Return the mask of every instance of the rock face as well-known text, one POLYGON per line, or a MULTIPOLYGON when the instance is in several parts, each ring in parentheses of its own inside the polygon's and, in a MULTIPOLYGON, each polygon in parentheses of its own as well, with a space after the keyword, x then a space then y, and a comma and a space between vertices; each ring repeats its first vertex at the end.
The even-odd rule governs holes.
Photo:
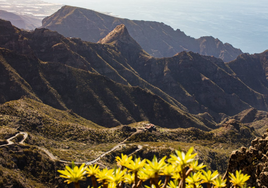
POLYGON ((218 57, 227 62, 236 58, 242 51, 233 47, 233 46, 227 43, 224 44, 219 40, 212 37, 202 37, 198 39, 191 38, 181 31, 179 30, 174 30, 169 26, 163 23, 146 21, 140 21, 117 18, 86 9, 68 6, 64 6, 54 14, 44 19, 42 23, 42 27, 57 31, 67 37, 78 37, 85 41, 96 42, 107 35, 110 32, 118 25, 123 24, 128 28, 130 34, 141 46, 146 52, 155 57, 170 57, 181 51, 191 51, 206 55, 218 57))
POLYGON ((268 152, 267 154, 268 146, 268 133, 266 132, 261 138, 257 138, 255 139, 251 142, 251 146, 248 148, 243 147, 237 151, 233 151, 230 157, 227 172, 228 174, 229 172, 233 173, 237 170, 242 170, 243 173, 250 175, 250 179, 248 181, 248 186, 263 187, 267 187, 268 185, 268 167, 267 169, 268 163, 268 152))

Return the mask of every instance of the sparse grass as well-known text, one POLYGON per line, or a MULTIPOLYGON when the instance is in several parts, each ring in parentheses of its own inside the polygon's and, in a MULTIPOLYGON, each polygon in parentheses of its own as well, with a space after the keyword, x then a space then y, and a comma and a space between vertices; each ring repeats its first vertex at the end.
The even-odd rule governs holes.
POLYGON ((109 150, 118 144, 119 143, 109 143, 91 144, 87 144, 79 142, 73 141, 58 141, 50 139, 48 139, 44 137, 31 134, 30 137, 32 138, 28 140, 27 143, 31 145, 34 145, 48 149, 52 154, 58 157, 58 159, 69 161, 90 161, 96 158, 100 155, 109 150))
POLYGON ((0 126, 0 139, 7 139, 19 132, 17 129, 11 128, 7 126, 0 126))
POLYGON ((87 162, 95 159, 102 154, 107 151, 108 151, 118 144, 115 143, 107 144, 106 143, 104 144, 92 145, 88 146, 88 145, 83 148, 76 149, 72 148, 68 149, 55 148, 51 148, 51 152, 60 159, 63 160, 70 161, 83 162, 87 162))
POLYGON ((21 118, 28 118, 28 119, 32 118, 37 119, 44 122, 55 121, 65 123, 69 123, 78 124, 86 127, 93 128, 99 128, 101 127, 94 123, 93 122, 79 116, 70 110, 65 111, 63 110, 59 110, 40 102, 28 98, 24 98, 16 101, 11 101, 4 104, 0 109, 0 111, 2 114, 0 117, 0 122, 2 122, 2 124, 6 124, 7 120, 5 119, 11 119, 3 114, 15 116, 13 117, 21 118))
POLYGON ((254 128, 256 131, 257 132, 261 135, 265 132, 267 131, 268 125, 267 120, 268 118, 266 118, 256 121, 252 122, 250 125, 250 127, 254 127, 254 128))

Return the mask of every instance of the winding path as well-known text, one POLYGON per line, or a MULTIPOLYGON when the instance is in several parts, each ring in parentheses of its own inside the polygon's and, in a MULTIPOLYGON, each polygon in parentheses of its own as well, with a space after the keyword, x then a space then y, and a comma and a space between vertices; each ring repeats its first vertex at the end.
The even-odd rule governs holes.
POLYGON ((26 132, 20 132, 15 135, 7 139, 7 144, 0 145, 0 147, 11 145, 15 144, 12 140, 16 138, 17 136, 22 135, 23 135, 23 139, 18 143, 24 145, 24 141, 27 139, 28 135, 28 133, 26 132))
MULTIPOLYGON (((125 145, 125 142, 130 139, 130 138, 136 134, 140 133, 144 131, 144 129, 140 129, 138 130, 130 135, 130 136, 123 141, 118 144, 111 149, 97 157, 97 158, 91 161, 83 162, 73 162, 76 164, 80 164, 84 163, 87 165, 95 164, 96 163, 103 157, 115 150, 125 145)), ((0 147, 2 147, 7 146, 15 144, 12 140, 16 138, 17 136, 22 135, 23 135, 23 139, 17 144, 25 145, 25 143, 24 143, 28 136, 28 133, 26 132, 20 132, 15 135, 7 139, 7 144, 0 145, 0 147)), ((47 154, 49 158, 53 161, 58 161, 64 163, 70 163, 73 161, 68 161, 59 159, 55 156, 49 151, 45 148, 37 146, 34 147, 36 147, 40 150, 47 154)), ((138 145, 138 149, 131 153, 130 155, 132 155, 137 152, 141 150, 143 147, 140 145, 138 145)), ((99 165, 103 165, 101 164, 99 163, 99 165)))

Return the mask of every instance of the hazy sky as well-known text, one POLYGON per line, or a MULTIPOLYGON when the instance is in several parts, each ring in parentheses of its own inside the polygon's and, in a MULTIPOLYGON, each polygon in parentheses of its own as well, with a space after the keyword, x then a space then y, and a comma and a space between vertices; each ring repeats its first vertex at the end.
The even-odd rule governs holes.
POLYGON ((157 21, 166 23, 175 29, 179 29, 183 31, 188 35, 197 38, 201 36, 212 36, 221 40, 221 41, 230 43, 235 47, 239 48, 245 52, 254 53, 258 53, 268 49, 268 4, 266 0, 184 0, 136 0, 134 1, 122 0, 53 0, 43 0, 43 1, 55 3, 65 4, 87 8, 102 12, 108 12, 120 17, 125 18, 141 20, 157 21))

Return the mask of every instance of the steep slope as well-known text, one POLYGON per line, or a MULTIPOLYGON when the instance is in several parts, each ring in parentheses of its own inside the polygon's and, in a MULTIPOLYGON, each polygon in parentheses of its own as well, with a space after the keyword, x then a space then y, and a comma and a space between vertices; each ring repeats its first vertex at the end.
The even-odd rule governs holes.
POLYGON ((7 80, 12 80, 15 85, 19 86, 15 88, 16 94, 9 96, 13 88, 9 81, 1 83, 5 90, 1 94, 1 98, 11 100, 17 99, 23 96, 28 96, 37 100, 57 108, 66 110, 70 109, 77 114, 102 126, 109 127, 141 121, 147 120, 157 125, 171 128, 182 127, 189 127, 193 126, 202 129, 209 130, 200 120, 176 107, 169 104, 159 97, 138 87, 126 86, 114 82, 100 75, 79 69, 73 68, 60 63, 48 63, 40 62, 37 58, 17 54, 5 49, 1 49, 1 63, 5 66, 1 71, 7 80), (21 82, 14 80, 14 75, 20 78, 21 82), (24 89, 28 85, 28 90, 24 89))
POLYGON ((17 15, 17 14, 2 10, 0 10, 0 18, 5 20, 9 20, 13 25, 19 28, 28 30, 32 30, 38 27, 40 27, 41 23, 41 19, 36 17, 24 15, 17 15))
POLYGON ((178 101, 179 101, 185 106, 186 106, 191 113, 197 113, 206 111, 203 106, 199 104, 199 102, 195 100, 193 96, 192 96, 179 84, 175 85, 178 86, 170 92, 166 86, 171 85, 166 82, 170 82, 170 80, 165 79, 165 81, 161 81, 161 77, 157 77, 160 76, 154 74, 164 74, 165 72, 164 68, 162 63, 157 63, 157 66, 153 70, 149 70, 148 67, 151 63, 149 62, 160 62, 161 60, 150 57, 140 46, 136 41, 131 38, 125 25, 119 25, 111 32, 97 43, 112 45, 116 47, 124 57, 126 57, 129 63, 139 75, 147 81, 151 83, 159 88, 163 89, 170 95, 178 101), (151 79, 144 75, 151 75, 154 80, 151 79))
POLYGON ((114 45, 128 60, 133 68, 138 72, 141 77, 164 91, 187 107, 191 113, 205 112, 204 106, 216 113, 224 113, 229 115, 233 115, 243 110, 248 108, 252 105, 261 110, 267 110, 266 104, 265 100, 266 96, 257 92, 250 88, 238 79, 233 71, 220 60, 212 57, 207 57, 191 52, 181 52, 171 58, 164 58, 160 59, 152 58, 146 58, 146 56, 138 44, 129 38, 126 27, 123 25, 118 26, 104 38, 99 41, 99 43, 105 43, 114 45))
POLYGON ((68 39, 55 32, 52 32, 46 29, 37 29, 31 33, 17 31, 9 22, 2 21, 0 25, 4 28, 1 31, 2 42, 1 46, 8 48, 27 55, 33 52, 37 57, 43 61, 59 62, 67 65, 100 74, 104 75, 117 82, 127 85, 139 86, 145 89, 148 89, 160 96, 168 102, 185 110, 188 110, 177 101, 173 99, 162 91, 139 77, 136 72, 128 63, 125 57, 124 58, 118 50, 111 46, 105 46, 82 41, 78 39, 68 39))
POLYGON ((268 51, 265 51, 264 53, 251 55, 247 54, 243 54, 239 56, 235 60, 228 63, 227 64, 236 74, 239 78, 242 81, 250 87, 258 92, 263 94, 267 94, 268 93, 268 89, 267 72, 268 68, 267 63, 268 51))
POLYGON ((86 9, 68 6, 64 6, 54 14, 46 18, 42 22, 42 27, 57 31, 67 37, 78 37, 85 41, 96 42, 107 35, 111 31, 118 25, 123 24, 128 28, 130 34, 141 46, 146 52, 155 57, 170 57, 181 51, 191 51, 206 55, 212 55, 220 58, 227 62, 232 60, 242 53, 241 50, 235 48, 228 44, 224 44, 220 41, 211 37, 203 37, 199 39, 195 39, 188 36, 178 29, 176 31, 163 23, 146 21, 140 21, 117 18, 86 9))
MULTIPOLYGON (((140 62, 139 66, 138 64, 132 65, 140 75, 141 77, 160 88, 179 101, 186 106, 191 111, 186 103, 179 99, 179 95, 176 94, 177 88, 183 88, 201 104, 218 113, 222 112, 229 115, 238 113, 243 109, 249 108, 250 105, 262 110, 267 110, 266 102, 266 95, 258 93, 246 85, 238 79, 235 74, 231 74, 227 72, 215 63, 204 58, 198 54, 182 52, 177 55, 168 59, 151 59, 146 62, 140 62)), ((224 68, 228 70, 228 67, 224 68)))
MULTIPOLYGON (((254 107, 260 110, 267 110, 266 95, 255 91, 239 79, 231 68, 225 65, 223 61, 214 57, 204 56, 190 52, 181 52, 171 58, 154 58, 147 54, 136 41, 132 39, 124 25, 120 25, 108 35, 102 39, 97 44, 83 41, 75 38, 66 38, 56 32, 53 32, 46 29, 37 29, 32 32, 23 32, 16 29, 6 22, 2 21, 3 30, 1 46, 18 52, 27 55, 34 55, 44 62, 53 62, 57 64, 47 63, 50 65, 65 65, 88 72, 106 76, 114 81, 129 86, 138 86, 159 96, 168 103, 184 111, 200 115, 200 117, 207 119, 210 126, 216 122, 220 122, 225 115, 233 115, 250 107, 254 107), (11 30, 8 33, 4 30, 11 30)), ((62 98, 56 97, 61 95, 58 90, 49 90, 52 96, 56 99, 53 105, 66 110, 66 105, 62 98)), ((47 88, 54 88, 54 86, 50 86, 47 88)))

